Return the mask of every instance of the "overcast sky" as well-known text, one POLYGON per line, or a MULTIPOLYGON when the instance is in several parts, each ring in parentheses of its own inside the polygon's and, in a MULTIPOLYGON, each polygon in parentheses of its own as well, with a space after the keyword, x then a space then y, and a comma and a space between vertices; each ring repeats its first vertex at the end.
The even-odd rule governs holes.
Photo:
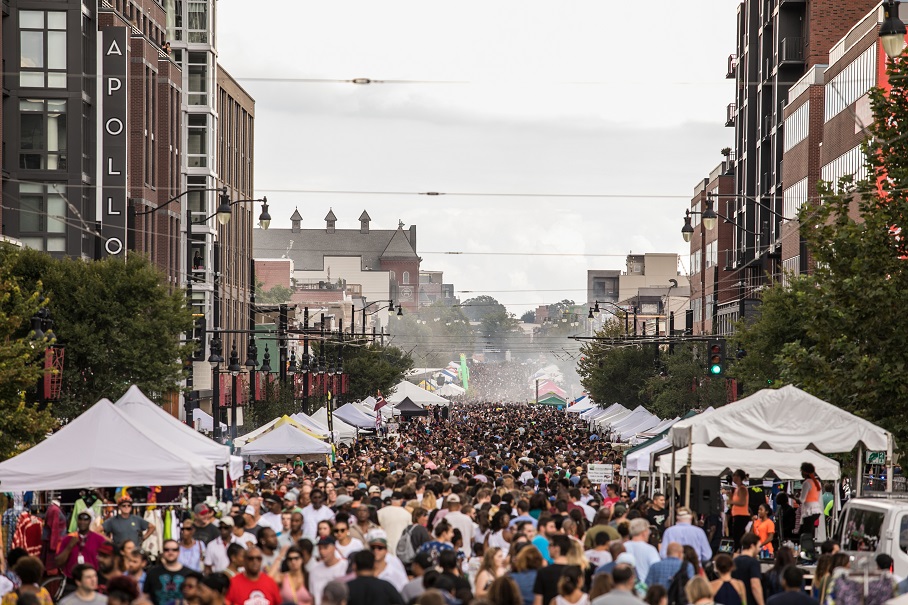
POLYGON ((356 228, 363 208, 371 214, 373 228, 395 228, 398 221, 417 225, 417 249, 424 269, 442 270, 463 299, 490 293, 516 313, 565 298, 584 301, 587 269, 622 269, 627 252, 679 252, 685 274, 689 258, 679 230, 694 187, 721 161, 720 149, 733 143, 733 129, 724 127, 725 106, 733 100, 733 81, 725 78, 727 56, 734 51, 736 2, 729 0, 618 2, 614 0, 396 0, 258 0, 253 11, 246 0, 219 0, 219 61, 255 97, 255 193, 269 197, 274 227, 287 227, 294 208, 298 206, 306 228, 322 228, 329 206, 338 215, 338 228, 356 228), (529 196, 448 195, 442 196, 304 193, 300 190, 533 194, 529 196), (294 82, 292 78, 340 80, 360 77, 409 83, 369 84, 294 82), (599 198, 542 197, 538 194, 600 194, 599 198), (542 256, 553 252, 586 256, 542 256))

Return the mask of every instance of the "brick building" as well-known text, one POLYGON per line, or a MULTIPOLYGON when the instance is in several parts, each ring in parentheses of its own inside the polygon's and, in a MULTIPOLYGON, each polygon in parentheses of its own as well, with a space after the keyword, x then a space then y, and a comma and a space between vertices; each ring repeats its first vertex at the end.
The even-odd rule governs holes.
POLYGON ((735 127, 735 198, 729 209, 730 217, 738 225, 734 232, 732 265, 743 284, 737 297, 720 305, 718 313, 722 325, 731 325, 742 315, 748 315, 757 302, 757 293, 767 280, 781 276, 782 261, 783 217, 791 218, 783 212, 783 193, 790 184, 784 180, 782 159, 785 152, 786 105, 790 88, 817 65, 827 64, 830 49, 876 4, 876 0, 842 0, 830 11, 828 4, 817 0, 744 0, 739 6, 737 17, 737 52, 729 57, 727 76, 736 80, 736 99, 728 108, 725 125, 735 127))

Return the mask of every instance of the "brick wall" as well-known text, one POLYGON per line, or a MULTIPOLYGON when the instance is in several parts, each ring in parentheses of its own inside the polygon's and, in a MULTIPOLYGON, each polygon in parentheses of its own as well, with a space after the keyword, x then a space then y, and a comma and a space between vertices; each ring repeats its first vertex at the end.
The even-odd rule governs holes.
POLYGON ((837 0, 833 11, 828 0, 809 0, 806 12, 806 23, 805 31, 809 32, 807 46, 807 54, 808 68, 816 64, 828 63, 828 54, 830 49, 864 16, 872 9, 879 4, 879 0, 837 0))
POLYGON ((288 259, 280 259, 272 260, 254 260, 255 264, 256 280, 262 283, 262 288, 266 291, 278 285, 288 288, 291 286, 291 272, 292 262, 288 259))

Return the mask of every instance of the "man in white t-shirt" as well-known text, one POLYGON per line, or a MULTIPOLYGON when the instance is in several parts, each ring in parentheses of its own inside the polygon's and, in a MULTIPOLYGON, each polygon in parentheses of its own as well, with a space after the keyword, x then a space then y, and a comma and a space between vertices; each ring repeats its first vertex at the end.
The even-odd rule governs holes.
POLYGON ((310 504, 305 507, 302 512, 304 521, 303 528, 303 533, 304 537, 315 543, 317 534, 317 527, 319 522, 325 520, 334 522, 335 516, 334 512, 328 507, 324 505, 325 501, 325 493, 320 489, 313 489, 310 495, 310 504))
POLYGON ((411 524, 412 516, 403 506, 403 495, 398 491, 394 491, 391 496, 391 504, 378 510, 377 514, 379 523, 381 527, 385 532, 388 549, 391 553, 396 553, 396 548, 400 537, 405 529, 411 524))
POLYGON ((331 536, 319 539, 317 544, 318 554, 321 560, 309 569, 309 591, 313 598, 314 605, 320 605, 325 586, 331 581, 346 575, 348 565, 346 560, 338 556, 335 544, 335 539, 331 536))
POLYGON ((461 498, 456 494, 451 494, 446 499, 446 503, 449 512, 444 517, 453 528, 459 529, 463 538, 462 546, 460 550, 468 557, 472 554, 473 530, 473 521, 466 515, 461 512, 461 498))
POLYGON ((281 517, 282 509, 282 504, 281 499, 276 495, 270 494, 264 497, 264 504, 268 511, 260 517, 258 524, 261 527, 268 527, 272 529, 279 535, 283 530, 283 525, 281 517))

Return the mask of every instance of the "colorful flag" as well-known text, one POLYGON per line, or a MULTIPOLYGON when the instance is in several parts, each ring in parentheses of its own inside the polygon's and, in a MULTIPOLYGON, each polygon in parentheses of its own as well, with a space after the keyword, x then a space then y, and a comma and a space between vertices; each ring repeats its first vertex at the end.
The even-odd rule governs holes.
POLYGON ((459 372, 462 386, 465 390, 469 390, 469 377, 470 373, 466 362, 466 358, 465 354, 460 354, 460 367, 459 372))
POLYGON ((378 391, 373 411, 378 411, 388 403, 386 401, 383 397, 380 391, 378 391))

